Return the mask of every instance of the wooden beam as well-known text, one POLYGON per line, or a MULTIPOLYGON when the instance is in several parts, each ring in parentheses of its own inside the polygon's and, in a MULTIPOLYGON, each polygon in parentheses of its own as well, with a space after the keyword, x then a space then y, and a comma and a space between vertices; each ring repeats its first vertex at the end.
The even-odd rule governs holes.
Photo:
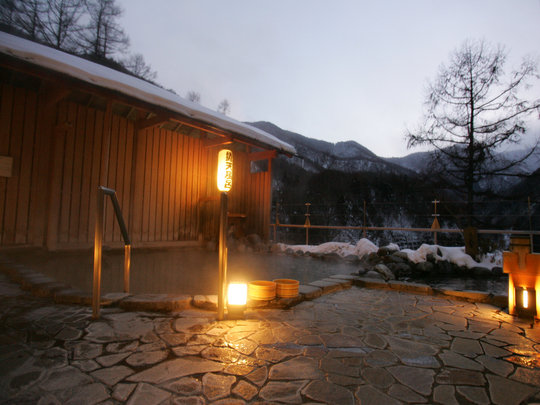
POLYGON ((195 120, 187 117, 183 117, 179 115, 174 115, 176 116, 171 117, 171 120, 177 122, 188 125, 188 126, 214 134, 223 137, 231 136, 231 133, 202 123, 195 120))
POLYGON ((203 144, 204 148, 208 148, 223 145, 229 144, 233 143, 233 140, 232 135, 229 135, 221 138, 203 139, 203 144))
POLYGON ((138 123, 138 130, 142 130, 161 125, 162 124, 167 123, 169 122, 171 117, 167 114, 162 113, 154 117, 147 119, 139 120, 138 123))
POLYGON ((272 150, 268 151, 264 151, 252 153, 248 154, 248 157, 249 161, 253 161, 270 159, 275 158, 277 157, 277 153, 276 150, 272 150))

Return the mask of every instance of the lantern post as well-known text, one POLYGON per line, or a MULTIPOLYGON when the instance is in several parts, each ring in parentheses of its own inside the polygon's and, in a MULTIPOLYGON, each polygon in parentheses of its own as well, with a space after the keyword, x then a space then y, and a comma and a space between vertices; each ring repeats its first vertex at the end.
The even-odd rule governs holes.
POLYGON ((217 188, 221 191, 220 218, 219 243, 219 259, 218 282, 218 310, 217 317, 219 321, 224 320, 224 310, 226 298, 227 266, 227 256, 228 200, 228 196, 227 192, 232 188, 233 170, 233 156, 232 151, 225 149, 219 152, 218 157, 217 188))

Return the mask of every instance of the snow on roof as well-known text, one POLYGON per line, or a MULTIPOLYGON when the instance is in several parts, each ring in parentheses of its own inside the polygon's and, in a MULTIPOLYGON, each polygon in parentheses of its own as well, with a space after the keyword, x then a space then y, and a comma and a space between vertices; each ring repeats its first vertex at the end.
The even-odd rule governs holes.
POLYGON ((211 126, 236 133, 281 151, 291 154, 296 154, 294 147, 261 130, 235 120, 217 112, 192 102, 141 79, 125 74, 73 55, 8 34, 0 32, 0 52, 39 66, 53 70, 94 85, 119 92, 126 95, 170 110, 211 126))

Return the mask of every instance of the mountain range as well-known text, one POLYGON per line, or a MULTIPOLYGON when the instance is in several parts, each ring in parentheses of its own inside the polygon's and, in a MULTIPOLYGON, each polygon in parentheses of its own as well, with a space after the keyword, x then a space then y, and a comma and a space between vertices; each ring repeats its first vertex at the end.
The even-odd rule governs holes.
MULTIPOLYGON (((316 173, 326 170, 333 170, 347 173, 364 172, 362 171, 376 172, 383 171, 388 173, 413 175, 423 170, 431 152, 416 152, 403 157, 384 158, 378 156, 354 140, 334 143, 315 139, 283 129, 272 123, 264 121, 257 122, 246 122, 246 124, 256 127, 295 147, 298 156, 293 158, 291 163, 302 166, 305 170, 316 173)), ((526 174, 530 174, 539 168, 539 158, 533 155, 527 159, 518 171, 526 174)), ((512 159, 518 156, 519 150, 504 152, 507 158, 512 159)))

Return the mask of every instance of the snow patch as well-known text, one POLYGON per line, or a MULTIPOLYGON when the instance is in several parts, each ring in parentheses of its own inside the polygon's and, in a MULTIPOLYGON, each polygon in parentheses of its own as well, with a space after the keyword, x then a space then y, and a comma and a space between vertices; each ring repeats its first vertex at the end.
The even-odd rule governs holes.
MULTIPOLYGON (((498 252, 486 255, 480 262, 475 261, 472 257, 466 254, 464 247, 447 247, 423 244, 416 250, 405 249, 400 251, 407 253, 409 260, 415 263, 419 263, 427 260, 427 255, 432 254, 436 261, 447 261, 461 267, 466 267, 470 269, 476 267, 484 267, 490 269, 497 267, 502 267, 502 253, 498 252)), ((367 255, 373 252, 377 252, 379 248, 371 241, 363 238, 355 245, 339 242, 329 242, 317 246, 309 245, 292 245, 278 244, 282 252, 289 248, 296 252, 298 251, 321 254, 336 253, 343 257, 350 255, 356 255, 360 257, 367 255)), ((398 245, 392 243, 387 246, 392 250, 400 250, 398 245)))

